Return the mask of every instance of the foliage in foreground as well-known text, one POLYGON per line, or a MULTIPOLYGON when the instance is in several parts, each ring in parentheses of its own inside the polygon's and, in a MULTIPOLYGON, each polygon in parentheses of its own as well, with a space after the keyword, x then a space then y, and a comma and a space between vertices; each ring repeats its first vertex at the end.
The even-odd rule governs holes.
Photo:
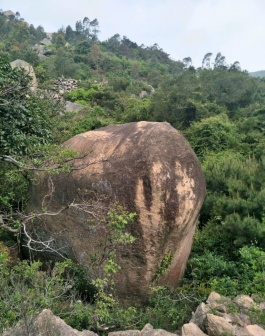
POLYGON ((0 244, 0 281, 1 285, 0 302, 0 330, 11 327, 20 320, 24 321, 29 329, 34 316, 43 309, 48 307, 58 314, 67 309, 75 296, 74 291, 70 291, 74 286, 73 279, 69 279, 67 270, 72 262, 57 263, 54 268, 49 272, 45 272, 40 269, 41 263, 37 262, 29 264, 25 261, 19 262, 11 268, 9 264, 8 251, 0 244))
MULTIPOLYGON (((76 266, 69 261, 58 263, 51 269, 44 271, 39 262, 28 263, 23 261, 10 268, 8 264, 8 251, 1 245, 1 256, 0 271, 2 290, 0 296, 1 313, 0 318, 2 329, 11 326, 20 319, 27 322, 30 326, 31 321, 30 316, 38 313, 45 308, 52 309, 54 313, 59 315, 71 326, 80 330, 91 329, 100 332, 109 326, 112 330, 141 329, 146 323, 150 323, 156 328, 162 328, 169 331, 174 331, 190 320, 192 311, 214 290, 223 295, 233 297, 239 293, 249 294, 256 293, 265 298, 265 281, 263 265, 265 256, 265 252, 254 245, 240 249, 237 261, 229 260, 207 251, 200 257, 193 255, 190 260, 187 272, 182 287, 173 290, 166 287, 151 287, 152 295, 148 302, 145 306, 135 305, 128 307, 121 305, 118 300, 101 290, 95 297, 83 297, 78 284, 81 280, 82 286, 89 285, 87 270, 76 266)), ((201 243, 201 238, 197 232, 195 245, 201 243)))
MULTIPOLYGON (((88 298, 81 301, 81 297, 77 287, 78 279, 76 268, 69 260, 55 264, 53 268, 45 271, 41 268, 41 263, 35 262, 29 264, 25 261, 18 262, 14 267, 10 268, 7 250, 1 244, 0 261, 0 278, 1 284, 0 303, 1 307, 0 318, 0 330, 12 327, 18 320, 22 320, 30 329, 32 318, 44 308, 48 308, 65 320, 68 324, 80 330, 85 329, 101 330, 99 327, 115 325, 116 330, 135 328, 141 328, 150 321, 155 327, 162 327, 168 330, 172 330, 186 321, 192 310, 210 291, 202 288, 197 290, 184 288, 176 291, 161 287, 153 288, 153 296, 149 304, 145 307, 138 306, 124 307, 113 297, 104 293, 100 288, 92 304, 88 298)), ((87 270, 83 269, 82 281, 88 282, 88 278, 83 277, 87 270)))

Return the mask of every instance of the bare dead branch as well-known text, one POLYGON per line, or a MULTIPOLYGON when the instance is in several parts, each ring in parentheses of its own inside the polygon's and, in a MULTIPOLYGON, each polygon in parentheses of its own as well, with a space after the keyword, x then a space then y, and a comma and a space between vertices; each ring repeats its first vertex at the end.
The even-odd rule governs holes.
POLYGON ((32 165, 27 166, 18 161, 11 156, 7 155, 0 157, 0 163, 6 162, 15 165, 21 172, 34 170, 39 171, 43 171, 50 172, 52 168, 52 170, 57 170, 63 168, 66 163, 69 162, 73 161, 72 165, 70 167, 71 170, 80 170, 92 165, 99 163, 102 163, 108 161, 108 159, 103 159, 94 161, 90 163, 83 164, 77 167, 73 166, 75 160, 79 160, 87 156, 87 153, 86 155, 76 158, 72 158, 64 162, 64 164, 58 164, 50 168, 32 165))

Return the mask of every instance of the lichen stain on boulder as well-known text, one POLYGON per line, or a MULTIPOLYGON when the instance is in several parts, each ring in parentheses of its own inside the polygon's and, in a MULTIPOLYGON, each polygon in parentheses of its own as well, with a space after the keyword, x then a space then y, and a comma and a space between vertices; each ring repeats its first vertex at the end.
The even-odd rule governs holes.
MULTIPOLYGON (((51 206, 56 210, 76 198, 77 188, 93 190, 107 194, 111 201, 117 201, 131 212, 137 212, 137 218, 129 228, 130 233, 137 238, 132 246, 117 252, 121 268, 116 277, 118 295, 125 300, 133 301, 146 298, 150 286, 157 273, 165 255, 171 253, 172 257, 169 267, 156 281, 157 284, 176 286, 183 275, 191 247, 197 219, 205 196, 205 180, 198 159, 189 145, 182 135, 168 123, 148 122, 140 122, 121 125, 112 125, 96 130, 77 135, 63 144, 64 147, 83 153, 89 152, 89 155, 80 160, 75 160, 75 166, 85 165, 84 169, 74 170, 69 174, 60 174, 53 177, 55 189, 51 206), (90 165, 90 163, 101 160, 105 161, 90 165)), ((84 259, 99 240, 99 233, 87 229, 79 215, 69 211, 65 211, 56 218, 47 218, 45 224, 51 232, 62 232, 63 237, 67 242, 77 260, 84 259)), ((42 197, 47 193, 46 177, 41 176, 38 184, 32 185, 31 190, 32 197, 29 204, 29 210, 40 210, 42 197)))

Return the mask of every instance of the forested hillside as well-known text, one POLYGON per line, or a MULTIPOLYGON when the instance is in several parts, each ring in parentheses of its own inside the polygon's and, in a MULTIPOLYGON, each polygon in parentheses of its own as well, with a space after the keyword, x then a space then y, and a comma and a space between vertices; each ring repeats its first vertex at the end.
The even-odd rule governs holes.
MULTIPOLYGON (((59 164, 61 170, 68 169, 63 162, 77 154, 60 152, 59 145, 77 134, 114 123, 126 123, 136 121, 167 121, 184 135, 199 158, 206 178, 207 194, 199 219, 192 250, 182 287, 174 291, 167 288, 154 288, 153 299, 144 307, 122 308, 114 302, 112 297, 98 296, 98 304, 86 302, 82 307, 78 304, 64 309, 72 310, 72 315, 65 314, 67 322, 78 329, 91 327, 96 328, 97 321, 87 315, 100 314, 100 324, 115 324, 119 329, 134 325, 138 327, 149 321, 155 326, 173 330, 189 319, 194 305, 203 300, 213 289, 226 296, 257 293, 265 298, 265 281, 263 265, 265 253, 265 79, 252 77, 235 62, 229 66, 221 53, 202 55, 202 67, 194 68, 190 56, 181 61, 175 61, 156 44, 148 47, 135 43, 125 36, 115 35, 103 42, 98 39, 100 26, 98 20, 86 18, 77 22, 75 27, 62 27, 52 35, 52 44, 43 47, 50 50, 48 57, 40 58, 32 47, 46 37, 44 28, 40 26, 36 28, 24 22, 18 12, 14 18, 0 14, 0 222, 2 226, 0 233, 0 280, 8 289, 10 272, 7 248, 20 241, 21 223, 16 213, 23 213, 28 197, 29 169, 46 169, 47 161, 59 164), (51 99, 48 94, 53 82, 58 77, 78 79, 79 88, 63 95, 65 99, 86 106, 78 112, 64 113, 62 104, 51 99), (30 79, 22 70, 11 69, 9 62, 20 58, 33 65, 38 81, 40 90, 34 94, 28 91, 30 79), (15 230, 15 234, 6 230, 7 226, 15 230), (180 293, 185 294, 186 299, 180 299, 180 293), (17 165, 15 170, 11 160, 17 165)), ((85 270, 73 265, 69 274, 75 279, 75 285, 65 284, 63 275, 68 264, 56 266, 57 287, 52 291, 54 278, 50 278, 40 267, 39 263, 28 264, 23 261, 13 268, 13 273, 29 280, 29 274, 41 283, 49 283, 49 297, 42 297, 41 307, 52 307, 55 313, 60 308, 60 300, 71 286, 79 295, 86 277, 85 270), (52 300, 53 294, 59 301, 52 300), (60 296, 56 291, 65 293, 60 296)), ((0 304, 6 307, 0 311, 0 329, 18 320, 19 295, 11 297, 13 303, 8 307, 0 293, 0 304)), ((30 285, 23 285, 23 291, 33 299, 36 293, 30 285)), ((34 312, 35 306, 28 305, 27 311, 34 312)))
POLYGON ((250 76, 255 77, 261 77, 261 78, 265 76, 265 71, 263 70, 260 71, 252 72, 251 71, 250 76))

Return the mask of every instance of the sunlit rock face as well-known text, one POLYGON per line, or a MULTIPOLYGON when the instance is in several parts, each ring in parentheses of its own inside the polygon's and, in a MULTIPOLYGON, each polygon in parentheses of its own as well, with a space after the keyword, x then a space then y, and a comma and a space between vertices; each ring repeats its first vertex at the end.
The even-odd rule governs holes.
MULTIPOLYGON (((120 125, 112 125, 96 130, 77 135, 63 144, 64 147, 83 153, 91 153, 80 160, 75 160, 74 165, 84 169, 74 170, 69 174, 61 174, 52 176, 55 191, 49 203, 51 208, 55 211, 72 202, 76 197, 78 191, 83 189, 94 190, 102 194, 108 195, 108 200, 119 203, 126 207, 128 211, 138 213, 135 221, 128 226, 128 230, 136 239, 132 245, 123 247, 117 251, 117 256, 121 269, 116 275, 116 290, 120 298, 131 302, 146 299, 151 284, 155 284, 176 286, 183 275, 190 252, 197 219, 201 207, 205 197, 205 180, 198 159, 183 136, 167 122, 136 122, 120 125), (160 268, 165 257, 169 260, 165 268, 160 268)), ((89 229, 87 222, 82 216, 73 210, 69 209, 54 217, 47 218, 36 223, 41 232, 52 234, 57 233, 57 247, 66 247, 60 251, 67 256, 85 263, 89 256, 104 234, 100 228, 89 229)), ((31 187, 32 196, 29 205, 29 210, 41 210, 43 197, 48 194, 47 176, 41 174, 38 179, 31 187)))
POLYGON ((12 68, 21 68, 25 69, 25 74, 27 74, 32 77, 31 85, 30 86, 30 90, 33 92, 35 92, 38 86, 37 81, 33 67, 28 63, 26 61, 20 60, 16 60, 10 63, 12 68))

